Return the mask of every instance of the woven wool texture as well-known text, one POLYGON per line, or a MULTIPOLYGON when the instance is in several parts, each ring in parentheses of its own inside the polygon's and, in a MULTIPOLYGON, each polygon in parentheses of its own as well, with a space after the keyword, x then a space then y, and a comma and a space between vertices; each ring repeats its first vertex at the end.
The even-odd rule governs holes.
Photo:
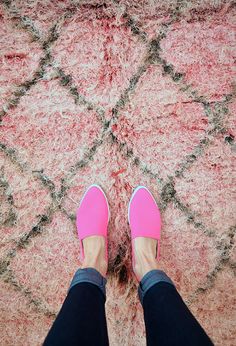
POLYGON ((139 1, 117 0, 109 1, 5 0, 0 3, 0 200, 0 324, 1 346, 41 345, 62 304, 74 272, 79 267, 79 246, 75 224, 75 211, 84 192, 90 184, 99 183, 106 193, 111 213, 109 228, 109 263, 106 310, 110 341, 110 345, 145 346, 145 333, 142 309, 137 296, 137 284, 132 273, 130 235, 127 217, 127 208, 133 189, 138 185, 145 185, 151 190, 161 209, 162 219, 161 266, 172 279, 183 298, 216 345, 232 346, 236 344, 235 331, 235 264, 236 197, 235 184, 236 124, 235 77, 236 10, 232 1, 196 0, 139 1))

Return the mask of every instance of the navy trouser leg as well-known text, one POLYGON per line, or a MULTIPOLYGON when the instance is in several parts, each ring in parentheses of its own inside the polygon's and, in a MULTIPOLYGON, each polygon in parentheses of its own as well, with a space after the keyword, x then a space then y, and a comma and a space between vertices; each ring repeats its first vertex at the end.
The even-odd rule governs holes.
POLYGON ((146 331, 147 345, 150 346, 213 346, 212 342, 186 305, 179 294, 174 285, 164 272, 157 270, 153 270, 146 274, 140 283, 139 292, 140 300, 143 306, 146 331))
POLYGON ((79 269, 77 278, 75 274, 71 287, 59 313, 50 330, 44 342, 43 346, 101 346, 105 346, 109 345, 105 312, 105 302, 104 287, 99 287, 97 284, 91 283, 94 279, 100 279, 104 282, 104 278, 100 277, 95 270, 83 270, 79 269), (79 281, 85 279, 84 275, 87 275, 87 282, 79 281))

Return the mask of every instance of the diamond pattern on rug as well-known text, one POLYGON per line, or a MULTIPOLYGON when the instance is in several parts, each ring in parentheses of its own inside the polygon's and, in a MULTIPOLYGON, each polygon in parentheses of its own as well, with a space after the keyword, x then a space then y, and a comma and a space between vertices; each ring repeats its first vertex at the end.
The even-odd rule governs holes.
POLYGON ((3 1, 0 7, 0 118, 1 124, 0 155, 0 276, 1 308, 0 325, 1 339, 4 346, 41 345, 62 304, 74 271, 80 266, 79 247, 75 224, 75 211, 86 188, 93 183, 100 184, 106 193, 111 211, 109 230, 109 262, 106 309, 110 343, 115 345, 141 346, 146 344, 142 308, 138 300, 131 262, 130 231, 127 218, 127 208, 133 189, 138 185, 145 185, 151 190, 160 206, 163 224, 160 267, 171 276, 183 298, 216 345, 234 345, 235 265, 236 201, 235 180, 236 127, 235 116, 235 72, 233 64, 235 60, 235 9, 230 1, 130 1, 102 0, 30 1, 3 1))

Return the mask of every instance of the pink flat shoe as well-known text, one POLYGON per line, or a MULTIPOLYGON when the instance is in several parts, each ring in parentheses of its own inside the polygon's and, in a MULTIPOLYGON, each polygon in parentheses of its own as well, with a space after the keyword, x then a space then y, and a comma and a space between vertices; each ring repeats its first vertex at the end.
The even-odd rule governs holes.
POLYGON ((132 252, 132 259, 134 265, 134 239, 138 237, 143 237, 152 238, 157 240, 157 259, 160 260, 160 246, 161 224, 161 218, 159 209, 157 204, 153 196, 145 186, 138 186, 134 191, 132 195, 129 203, 128 212, 128 217, 129 223, 131 230, 132 252))
POLYGON ((78 234, 80 241, 81 255, 80 257, 82 262, 84 260, 84 256, 83 239, 90 236, 97 235, 105 237, 106 255, 106 260, 108 260, 108 249, 107 232, 110 215, 108 202, 104 192, 97 184, 92 184, 86 191, 83 196, 76 214, 76 223, 78 234))

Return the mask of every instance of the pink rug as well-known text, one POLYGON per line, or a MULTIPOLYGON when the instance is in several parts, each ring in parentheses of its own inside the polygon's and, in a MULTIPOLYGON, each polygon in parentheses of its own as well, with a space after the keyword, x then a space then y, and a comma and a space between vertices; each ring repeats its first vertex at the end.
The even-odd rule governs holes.
POLYGON ((111 210, 111 219, 109 227, 109 270, 107 290, 107 318, 111 345, 145 346, 145 333, 142 312, 131 270, 131 257, 127 208, 132 189, 141 184, 150 188, 162 209, 163 228, 160 266, 171 276, 183 298, 213 340, 216 345, 232 346, 236 344, 235 331, 235 273, 236 261, 234 239, 236 227, 235 164, 236 107, 234 86, 235 78, 235 8, 232 1, 194 0, 190 1, 116 0, 112 1, 4 0, 0 6, 0 108, 1 123, 0 156, 1 235, 0 258, 0 323, 1 345, 41 345, 63 301, 73 274, 79 265, 79 247, 75 226, 75 210, 85 189, 92 183, 100 184, 107 194, 111 210))

